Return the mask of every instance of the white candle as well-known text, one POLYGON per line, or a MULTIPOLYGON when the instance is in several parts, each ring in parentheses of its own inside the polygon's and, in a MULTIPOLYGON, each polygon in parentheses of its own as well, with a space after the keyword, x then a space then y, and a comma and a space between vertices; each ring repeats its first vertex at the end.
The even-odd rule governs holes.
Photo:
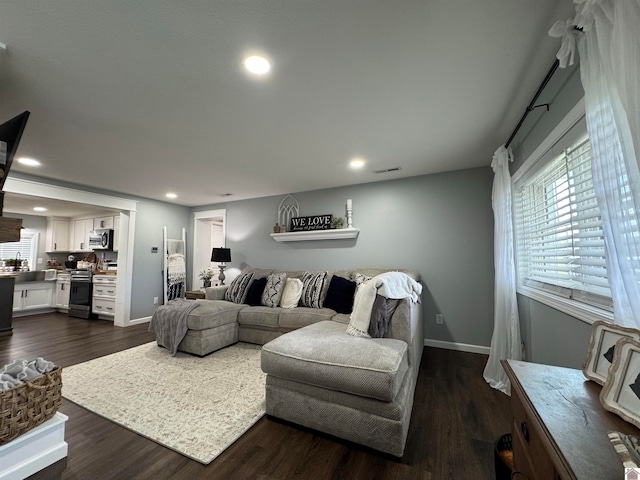
POLYGON ((348 199, 347 202, 346 209, 348 210, 352 210, 352 199, 348 199))

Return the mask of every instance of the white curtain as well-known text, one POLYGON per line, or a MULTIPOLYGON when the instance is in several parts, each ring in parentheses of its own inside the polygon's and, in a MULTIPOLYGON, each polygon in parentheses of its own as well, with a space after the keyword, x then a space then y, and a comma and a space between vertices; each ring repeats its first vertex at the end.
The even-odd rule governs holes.
POLYGON ((500 363, 501 359, 522 359, 521 337, 516 295, 516 272, 514 258, 513 223, 512 212, 512 185, 508 165, 512 157, 511 153, 505 146, 501 146, 494 154, 492 162, 492 168, 495 172, 492 194, 492 205, 494 213, 494 260, 495 276, 494 299, 494 327, 489 358, 484 371, 484 378, 492 387, 510 395, 510 383, 500 363))
POLYGON ((576 17, 566 22, 556 22, 549 35, 563 37, 562 47, 558 55, 561 67, 572 62, 576 44, 580 55, 581 78, 584 89, 587 126, 591 144, 594 188, 602 218, 607 256, 607 266, 614 307, 614 322, 622 325, 640 328, 640 238, 638 234, 640 222, 640 180, 638 151, 640 153, 640 0, 573 0, 576 5, 576 17), (583 31, 575 30, 572 25, 580 27, 583 31))

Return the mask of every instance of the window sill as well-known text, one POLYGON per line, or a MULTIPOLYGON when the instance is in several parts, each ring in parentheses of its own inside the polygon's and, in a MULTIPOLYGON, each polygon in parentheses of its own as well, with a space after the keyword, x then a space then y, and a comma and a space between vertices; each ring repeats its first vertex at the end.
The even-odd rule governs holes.
POLYGON ((599 308, 570 299, 564 298, 529 287, 520 285, 516 291, 520 294, 544 304, 569 315, 588 324, 592 324, 598 320, 613 322, 613 313, 599 308))

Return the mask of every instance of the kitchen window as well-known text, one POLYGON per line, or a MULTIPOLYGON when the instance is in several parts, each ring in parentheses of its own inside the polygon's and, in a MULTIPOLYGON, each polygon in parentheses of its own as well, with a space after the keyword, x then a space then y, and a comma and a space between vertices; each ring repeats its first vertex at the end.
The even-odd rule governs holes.
POLYGON ((19 258, 22 260, 27 260, 29 265, 29 270, 35 270, 35 265, 37 252, 37 248, 39 240, 39 233, 30 231, 27 229, 22 229, 20 236, 20 241, 0 243, 0 260, 14 259, 19 258))

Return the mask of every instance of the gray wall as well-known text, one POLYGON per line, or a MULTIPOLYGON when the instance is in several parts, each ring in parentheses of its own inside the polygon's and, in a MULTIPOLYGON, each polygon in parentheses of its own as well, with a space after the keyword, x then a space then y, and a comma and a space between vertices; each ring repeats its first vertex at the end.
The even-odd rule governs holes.
POLYGON ((493 323, 493 216, 491 206, 492 170, 488 167, 418 177, 293 194, 300 203, 300 215, 331 214, 344 217, 344 206, 348 197, 353 200, 354 226, 362 231, 356 240, 337 240, 277 243, 269 235, 276 220, 277 207, 284 196, 278 196, 198 207, 192 211, 227 208, 227 247, 231 248, 233 261, 227 266, 230 278, 246 266, 317 270, 365 267, 408 268, 421 272, 424 285, 425 336, 430 339, 484 346, 490 346, 493 323), (444 325, 435 325, 435 313, 444 313, 444 325))
MULTIPOLYGON (((576 368, 580 368, 586 352, 591 326, 580 320, 522 295, 517 295, 522 336, 525 345, 526 359, 533 362, 576 368)), ((529 115, 522 128, 511 145, 515 157, 511 170, 513 174, 584 95, 578 65, 565 69, 558 69, 538 100, 537 104, 550 103, 549 113, 543 108, 537 109, 529 115)))
MULTIPOLYGON (((182 239, 181 228, 189 228, 189 208, 178 206, 173 204, 146 199, 132 198, 138 201, 136 218, 135 241, 133 256, 133 281, 131 307, 131 318, 135 319, 152 315, 156 307, 153 303, 154 297, 159 297, 159 304, 163 301, 162 259, 162 249, 163 241, 162 230, 163 226, 167 226, 168 239, 182 239), (152 253, 152 246, 158 246, 158 253, 152 253)), ((189 238, 187 238, 187 250, 191 247, 189 238)))

